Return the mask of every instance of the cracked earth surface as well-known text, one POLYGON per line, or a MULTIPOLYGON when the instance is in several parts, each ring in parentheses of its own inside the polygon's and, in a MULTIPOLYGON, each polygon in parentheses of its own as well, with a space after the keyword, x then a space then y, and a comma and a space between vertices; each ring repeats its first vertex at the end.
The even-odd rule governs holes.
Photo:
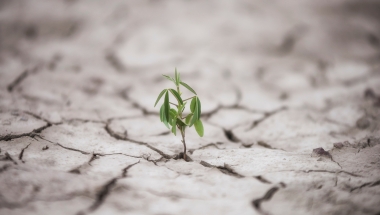
POLYGON ((86 0, 40 1, 3 0, 0 6, 0 214, 14 215, 23 214, 169 214, 282 214, 380 214, 380 68, 378 63, 380 54, 380 4, 374 1, 240 1, 147 1, 94 1, 86 0), (182 150, 180 137, 173 136, 159 120, 158 110, 152 106, 161 89, 171 86, 160 74, 170 74, 178 67, 184 80, 196 89, 202 101, 205 136, 200 139, 193 129, 187 131, 187 147, 191 162, 176 158, 182 150))

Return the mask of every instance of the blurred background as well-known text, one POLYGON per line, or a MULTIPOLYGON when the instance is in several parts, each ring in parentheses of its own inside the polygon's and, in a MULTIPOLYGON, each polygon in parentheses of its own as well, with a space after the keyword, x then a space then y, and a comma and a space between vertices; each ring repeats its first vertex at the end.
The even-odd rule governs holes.
MULTIPOLYGON (((245 0, 233 1, 221 0, 204 1, 194 0, 172 1, 159 0, 135 1, 70 0, 41 1, 1 0, 0 5, 0 77, 1 97, 16 108, 22 108, 27 102, 29 107, 43 113, 45 106, 55 106, 61 115, 66 111, 82 108, 102 112, 111 96, 128 97, 148 111, 154 111, 152 103, 160 89, 169 85, 159 75, 173 73, 175 66, 181 72, 183 79, 199 90, 205 101, 205 113, 213 111, 216 107, 240 104, 252 110, 271 111, 284 106, 310 106, 323 109, 331 96, 353 94, 347 88, 369 81, 379 74, 378 65, 380 46, 380 2, 367 0, 297 1, 259 1, 245 0), (13 92, 11 98, 6 91, 13 92)), ((124 105, 113 101, 113 111, 124 105)), ((371 82, 363 84, 371 87, 371 82)))
MULTIPOLYGON (((131 212, 137 214, 255 214, 296 214, 379 214, 379 171, 380 123, 380 0, 108 0, 0 0, 0 166, 0 214, 87 214, 91 212, 106 214, 131 212), (187 131, 188 154, 196 161, 186 163, 172 158, 183 150, 179 137, 170 134, 158 117, 159 107, 152 107, 162 89, 175 86, 160 75, 173 75, 176 67, 181 74, 182 80, 196 90, 202 103, 202 117, 206 135, 200 139, 192 128, 187 131)), ((183 89, 185 99, 192 95, 183 89)))

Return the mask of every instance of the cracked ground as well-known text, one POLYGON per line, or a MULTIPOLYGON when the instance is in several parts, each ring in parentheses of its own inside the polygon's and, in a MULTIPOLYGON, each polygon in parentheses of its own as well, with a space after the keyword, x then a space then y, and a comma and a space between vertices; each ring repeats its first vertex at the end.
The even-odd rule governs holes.
POLYGON ((193 0, 168 1, 164 0, 64 0, 49 1, 35 0, 0 0, 0 214, 8 215, 31 214, 61 215, 114 214, 152 215, 235 214, 283 215, 288 214, 380 214, 380 2, 363 0, 302 1, 214 0, 207 1, 193 0), (176 66, 181 73, 182 79, 196 90, 202 102, 202 117, 206 135, 201 139, 192 128, 185 133, 190 163, 178 158, 183 149, 180 136, 173 136, 159 120, 158 109, 153 107, 156 97, 163 88, 173 87, 161 74, 172 75, 176 66))

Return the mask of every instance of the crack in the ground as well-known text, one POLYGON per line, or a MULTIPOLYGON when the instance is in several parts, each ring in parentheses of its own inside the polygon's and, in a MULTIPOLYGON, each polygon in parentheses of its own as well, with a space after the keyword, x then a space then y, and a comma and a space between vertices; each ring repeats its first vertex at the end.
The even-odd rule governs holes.
POLYGON ((345 174, 355 177, 363 177, 362 175, 356 174, 346 171, 342 170, 338 171, 320 170, 281 170, 277 172, 299 172, 308 173, 315 172, 319 173, 321 172, 335 174, 345 174))
POLYGON ((91 163, 92 162, 97 159, 104 156, 121 155, 129 157, 138 158, 144 158, 141 156, 137 156, 129 155, 121 153, 107 153, 109 154, 102 153, 98 153, 92 152, 94 153, 88 153, 92 155, 91 156, 89 160, 83 164, 82 164, 75 168, 69 171, 69 173, 80 174, 82 173, 82 168, 85 168, 89 166, 92 166, 91 163))
POLYGON ((93 123, 97 123, 106 124, 106 121, 98 120, 83 119, 79 118, 71 118, 69 119, 63 118, 63 121, 70 123, 73 122, 79 122, 86 123, 90 122, 93 123))
MULTIPOLYGON (((29 111, 19 111, 22 112, 35 118, 46 122, 47 123, 53 125, 58 125, 63 123, 54 123, 47 119, 39 115, 29 111)), ((17 109, 16 111, 18 111, 17 109)))
POLYGON ((86 162, 85 163, 80 165, 73 169, 67 172, 77 174, 81 174, 81 169, 86 167, 87 166, 91 166, 91 162, 96 159, 98 158, 96 154, 94 153, 92 153, 90 159, 86 162))
POLYGON ((205 118, 205 120, 209 119, 211 117, 215 114, 219 112, 222 109, 235 109, 233 108, 239 109, 240 106, 239 105, 240 102, 242 97, 241 91, 236 87, 234 89, 236 95, 236 99, 235 104, 227 106, 225 105, 221 105, 219 102, 216 108, 209 112, 205 113, 201 113, 201 117, 205 118))
POLYGON ((91 162, 95 160, 96 159, 98 159, 98 155, 94 153, 93 152, 88 162, 86 163, 91 166, 91 162))
POLYGON ((193 154, 194 152, 194 151, 203 149, 211 147, 213 147, 217 149, 220 149, 218 145, 216 144, 223 144, 220 142, 216 142, 218 143, 210 143, 195 149, 190 149, 188 150, 189 154, 193 154))
MULTIPOLYGON (((205 167, 212 168, 216 168, 221 172, 224 174, 232 176, 238 178, 245 178, 247 177, 238 173, 229 165, 225 163, 224 166, 216 166, 208 163, 204 161, 201 161, 200 164, 205 167)), ((252 177, 263 183, 268 184, 272 184, 272 183, 263 177, 259 175, 260 176, 254 176, 252 177)))
POLYGON ((260 119, 254 121, 246 130, 247 131, 251 130, 267 119, 276 114, 284 110, 287 110, 287 107, 282 107, 278 109, 270 112, 265 113, 264 117, 263 117, 260 119))
POLYGON ((243 110, 250 113, 260 113, 265 114, 265 112, 260 111, 256 110, 252 110, 243 106, 235 104, 230 106, 221 105, 219 104, 215 109, 209 112, 203 113, 202 111, 201 117, 204 117, 206 121, 207 120, 217 113, 221 110, 224 109, 228 109, 226 110, 232 109, 243 110))
MULTIPOLYGON (((246 148, 250 148, 253 144, 254 143, 250 143, 244 142, 239 138, 235 135, 235 133, 231 130, 226 129, 221 126, 217 125, 213 123, 207 122, 217 127, 222 129, 224 133, 224 134, 228 140, 234 143, 240 143, 246 148)), ((263 141, 258 141, 257 144, 265 148, 276 150, 278 150, 287 151, 285 150, 280 148, 276 148, 271 146, 267 143, 263 141)), ((238 126, 235 127, 239 127, 239 124, 238 126)), ((216 145, 215 146, 219 149, 216 145)), ((200 147, 199 149, 201 149, 200 147)), ((193 151, 195 151, 194 149, 193 151)))
POLYGON ((11 156, 8 152, 5 152, 5 155, 3 159, 1 160, 5 160, 13 162, 13 164, 18 165, 18 164, 11 156))
POLYGON ((263 215, 267 215, 270 214, 262 210, 261 205, 262 203, 266 201, 270 201, 271 199, 274 195, 280 188, 276 186, 271 188, 265 193, 266 194, 262 197, 257 199, 252 200, 252 204, 255 209, 261 214, 263 215))
POLYGON ((9 169, 12 165, 8 164, 3 165, 0 169, 0 173, 2 173, 9 169))
MULTIPOLYGON (((208 123, 217 127, 223 130, 224 134, 228 140, 235 143, 239 143, 246 148, 250 148, 253 144, 254 143, 250 143, 244 142, 239 138, 235 134, 232 129, 226 129, 219 125, 209 122, 208 123)), ((263 141, 258 141, 257 144, 265 148, 276 150, 278 150, 287 151, 285 150, 280 148, 276 148, 263 141)), ((241 125, 247 124, 245 123, 241 123, 241 125)), ((235 126, 237 127, 241 126, 239 125, 235 126)), ((217 147, 216 144, 215 146, 217 147)), ((193 151, 195 151, 194 149, 193 151)))
POLYGON ((182 199, 194 199, 201 200, 197 198, 187 197, 179 194, 173 193, 160 193, 156 191, 149 189, 147 190, 142 190, 150 193, 153 195, 160 197, 169 198, 173 200, 182 199))
POLYGON ((242 141, 237 137, 236 136, 233 132, 232 130, 223 129, 224 135, 225 133, 226 138, 232 142, 237 143, 242 141))
POLYGON ((268 149, 279 150, 286 151, 286 150, 279 148, 273 147, 266 142, 262 141, 258 141, 257 144, 263 147, 268 149))
POLYGON ((228 175, 238 178, 243 178, 244 176, 237 173, 230 168, 229 165, 224 164, 224 166, 216 166, 208 163, 202 160, 201 162, 200 160, 200 164, 205 167, 212 168, 216 168, 222 172, 223 173, 227 175, 228 175), (228 166, 229 168, 225 167, 228 166))
POLYGON ((262 141, 258 141, 257 144, 265 148, 272 149, 274 148, 271 146, 266 142, 262 141))
POLYGON ((102 187, 98 193, 97 193, 95 202, 89 207, 88 208, 77 213, 77 215, 83 215, 88 214, 94 211, 100 207, 108 196, 113 188, 115 187, 118 180, 123 178, 127 177, 128 170, 132 167, 141 162, 139 161, 135 163, 129 165, 123 169, 121 175, 117 177, 113 178, 105 184, 102 187))
POLYGON ((336 163, 341 169, 343 169, 341 165, 336 161, 334 160, 332 156, 330 158, 332 162, 336 163))
POLYGON ((174 157, 173 155, 169 155, 154 147, 147 143, 140 141, 131 139, 121 135, 115 132, 110 129, 109 124, 108 122, 105 127, 106 132, 112 137, 118 140, 122 140, 132 142, 141 145, 143 145, 156 152, 162 156, 167 159, 170 159, 174 157))
POLYGON ((159 133, 154 136, 163 136, 168 135, 172 132, 170 131, 166 131, 159 133))
POLYGON ((352 188, 351 188, 350 192, 352 192, 356 190, 361 189, 365 187, 372 187, 380 185, 380 180, 379 180, 372 182, 368 182, 356 187, 352 188))
POLYGON ((57 202, 68 201, 80 196, 87 196, 86 191, 84 192, 74 192, 67 195, 57 197, 51 196, 48 197, 50 198, 38 198, 36 195, 40 189, 41 188, 37 185, 33 185, 32 184, 33 188, 31 191, 31 195, 27 198, 26 198, 19 202, 10 202, 5 199, 0 192, 0 201, 1 203, 0 208, 7 208, 9 209, 22 208, 26 207, 29 204, 35 202, 49 202, 49 203, 53 202, 57 202))
POLYGON ((135 115, 131 116, 123 116, 115 117, 107 118, 109 119, 105 120, 105 123, 109 123, 115 120, 118 120, 131 119, 141 118, 143 116, 141 115, 135 115))
POLYGON ((154 160, 150 159, 150 155, 151 157, 150 153, 149 155, 145 155, 145 157, 143 154, 142 158, 149 162, 151 162, 155 165, 157 166, 157 163, 162 161, 166 161, 167 159, 162 156, 159 158, 154 160))
POLYGON ((0 141, 8 141, 19 138, 28 136, 32 138, 39 136, 40 133, 44 130, 52 126, 52 124, 48 123, 47 124, 39 128, 35 129, 32 131, 27 133, 17 134, 7 134, 3 136, 0 136, 0 141))
POLYGON ((53 125, 58 125, 62 124, 62 122, 56 123, 54 123, 43 117, 39 115, 29 111, 14 110, 10 110, 22 113, 21 112, 31 116, 34 117, 34 118, 45 122, 46 124, 40 128, 34 129, 30 132, 19 134, 13 135, 12 133, 4 135, 5 136, 0 136, 0 141, 8 141, 19 138, 23 137, 28 136, 35 139, 35 137, 40 137, 40 135, 39 134, 44 130, 52 126, 53 125))
POLYGON ((106 61, 110 64, 110 66, 116 70, 117 72, 122 73, 126 71, 126 67, 125 66, 120 60, 117 55, 113 52, 108 52, 105 56, 106 61))
POLYGON ((49 140, 45 138, 40 136, 39 138, 40 138, 55 145, 60 146, 60 147, 65 149, 68 150, 78 152, 86 155, 91 154, 93 153, 88 152, 73 148, 69 147, 67 147, 59 143, 54 142, 49 140))
POLYGON ((202 113, 201 116, 207 119, 208 119, 218 112, 223 109, 235 109, 242 110, 253 113, 260 113, 260 111, 252 110, 244 106, 240 105, 240 103, 242 99, 242 94, 241 90, 237 87, 235 85, 234 90, 234 91, 236 95, 236 100, 233 105, 224 105, 218 104, 218 106, 213 110, 207 113, 202 113))
POLYGON ((100 157, 104 156, 119 155, 127 156, 128 157, 139 158, 143 158, 143 156, 130 155, 128 154, 116 152, 114 153, 92 153, 96 156, 102 156, 100 157))
POLYGON ((122 178, 123 178, 127 177, 127 173, 130 168, 139 163, 141 162, 139 161, 135 163, 134 163, 130 165, 129 165, 122 170, 122 178))
POLYGON ((44 140, 60 147, 64 149, 81 153, 86 155, 90 155, 91 154, 92 156, 88 162, 89 164, 99 156, 106 156, 117 155, 121 155, 129 157, 138 158, 143 158, 143 156, 130 155, 128 154, 118 152, 112 153, 105 153, 93 152, 89 152, 78 149, 73 148, 62 145, 62 144, 51 141, 43 137, 38 137, 44 140))
POLYGON ((22 149, 19 155, 19 157, 18 157, 21 162, 25 163, 26 162, 22 160, 24 159, 22 159, 24 154, 24 152, 31 144, 30 142, 27 146, 22 149))
POLYGON ((27 69, 18 76, 17 77, 14 81, 10 83, 7 87, 8 92, 12 92, 14 89, 16 87, 21 84, 21 82, 25 80, 30 74, 35 73, 38 69, 38 67, 37 66, 32 69, 27 69))

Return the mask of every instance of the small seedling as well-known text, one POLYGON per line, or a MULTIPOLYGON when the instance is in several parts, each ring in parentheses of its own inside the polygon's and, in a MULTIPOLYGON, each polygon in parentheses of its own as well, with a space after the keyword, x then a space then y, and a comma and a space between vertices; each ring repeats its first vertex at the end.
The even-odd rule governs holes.
POLYGON ((184 147, 183 157, 186 161, 186 152, 185 131, 186 127, 191 127, 194 125, 196 131, 201 138, 204 134, 204 129, 202 121, 200 120, 201 112, 201 103, 197 94, 189 85, 181 81, 180 75, 175 68, 175 78, 166 75, 162 75, 167 79, 171 81, 176 85, 176 89, 166 89, 162 90, 157 99, 154 106, 156 106, 160 100, 164 95, 164 101, 160 109, 160 119, 169 130, 176 136, 177 128, 181 134, 182 138, 182 142, 184 147), (186 88, 195 95, 186 99, 182 99, 181 96, 180 85, 186 88), (191 113, 186 116, 182 116, 184 111, 188 100, 191 100, 190 105, 190 109, 191 113), (171 93, 177 101, 177 104, 173 103, 169 101, 169 93, 171 93), (170 107, 175 105, 176 109, 170 107))

